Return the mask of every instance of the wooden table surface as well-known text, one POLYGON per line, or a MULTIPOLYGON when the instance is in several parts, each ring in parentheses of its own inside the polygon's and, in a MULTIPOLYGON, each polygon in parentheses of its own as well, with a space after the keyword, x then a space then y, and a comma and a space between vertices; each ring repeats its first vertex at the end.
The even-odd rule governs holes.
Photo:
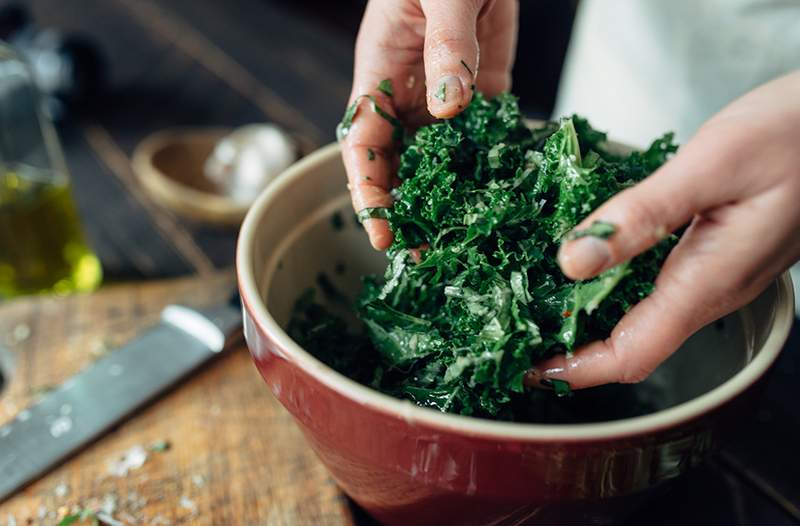
MULTIPOLYGON (((54 525, 71 509, 109 505, 110 515, 127 525, 223 525, 246 524, 292 525, 305 524, 340 526, 353 524, 351 508, 308 447, 289 416, 264 385, 243 345, 236 346, 70 459, 1 505, 0 524, 31 524, 54 525), (138 446, 148 451, 144 465, 122 477, 113 467, 120 457, 138 446)), ((0 400, 0 425, 52 386, 61 382, 113 347, 126 341, 142 329, 157 322, 161 308, 174 302, 195 306, 209 305, 227 298, 234 283, 231 273, 216 273, 199 281, 195 278, 108 287, 95 294, 58 299, 22 299, 0 307, 0 330, 16 364, 6 393, 0 400)))

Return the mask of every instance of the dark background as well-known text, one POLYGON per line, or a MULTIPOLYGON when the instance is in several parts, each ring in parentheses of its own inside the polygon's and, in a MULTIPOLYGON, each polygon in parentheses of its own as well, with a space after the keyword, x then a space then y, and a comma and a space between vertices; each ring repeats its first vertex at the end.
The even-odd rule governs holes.
MULTIPOLYGON (((334 129, 341 117, 349 93, 352 67, 352 49, 365 2, 361 0, 324 1, 254 0, 205 1, 189 0, 71 0, 32 0, 23 4, 31 11, 34 25, 88 38, 107 63, 104 87, 86 104, 72 108, 60 126, 78 200, 88 234, 103 263, 107 281, 175 276, 228 266, 233 262, 235 231, 189 223, 150 202, 140 193, 128 161, 137 143, 153 131, 172 126, 232 126, 261 121, 276 121, 300 138, 307 151, 334 140, 334 129)), ((572 21, 573 3, 561 0, 522 2, 519 47, 523 52, 514 69, 515 89, 526 112, 533 117, 547 117, 552 107, 572 21)), ((16 2, 1 2, 4 8, 16 2)))
MULTIPOLYGON (((232 126, 272 120, 289 130, 309 149, 332 141, 349 93, 353 45, 364 1, 279 0, 30 0, 24 4, 32 10, 35 24, 90 38, 108 64, 105 88, 84 107, 70 110, 59 128, 85 228, 103 263, 107 281, 209 274, 233 263, 236 231, 189 222, 158 206, 145 195, 129 165, 134 147, 151 132, 174 126, 232 126)), ((646 508, 637 512, 629 524, 777 525, 800 524, 800 458, 798 454, 800 414, 793 389, 799 363, 796 352, 786 352, 776 368, 756 420, 743 424, 741 435, 703 467, 676 482, 646 508)), ((574 13, 575 2, 560 0, 521 1, 519 53, 514 72, 515 90, 525 111, 535 117, 547 117, 552 107, 574 13)), ((789 345, 795 350, 798 336, 794 334, 789 345)))

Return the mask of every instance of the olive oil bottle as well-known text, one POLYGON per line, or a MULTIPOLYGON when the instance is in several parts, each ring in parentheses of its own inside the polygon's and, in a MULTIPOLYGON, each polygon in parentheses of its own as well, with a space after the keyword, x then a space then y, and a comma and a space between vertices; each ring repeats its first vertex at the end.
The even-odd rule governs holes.
POLYGON ((0 44, 0 300, 24 294, 41 293, 65 294, 74 291, 90 291, 100 284, 102 273, 99 261, 86 243, 72 197, 68 174, 56 133, 44 110, 42 99, 36 87, 31 70, 9 47, 0 44))
POLYGON ((98 259, 87 245, 78 219, 67 178, 41 173, 31 166, 18 165, 0 168, 0 257, 0 298, 40 292, 66 293, 74 291, 88 291, 94 289, 101 280, 101 268, 98 259))

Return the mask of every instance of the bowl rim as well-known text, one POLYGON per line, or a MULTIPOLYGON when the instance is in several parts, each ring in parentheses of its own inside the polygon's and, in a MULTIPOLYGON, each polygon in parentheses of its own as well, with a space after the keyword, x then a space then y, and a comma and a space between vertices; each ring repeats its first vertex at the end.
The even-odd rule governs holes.
POLYGON ((777 298, 773 315, 773 327, 761 349, 750 363, 721 385, 691 400, 657 412, 621 420, 576 424, 547 424, 504 422, 439 412, 433 409, 417 406, 409 401, 395 398, 358 383, 321 362, 291 339, 270 314, 256 284, 255 271, 252 259, 256 231, 264 214, 284 189, 316 167, 341 155, 338 143, 331 143, 302 159, 290 167, 268 186, 256 200, 244 219, 237 243, 236 267, 244 314, 249 315, 260 331, 280 347, 281 357, 294 364, 326 387, 359 404, 390 417, 402 419, 411 424, 420 424, 443 431, 474 437, 531 441, 556 440, 567 442, 589 442, 654 433, 693 421, 729 402, 748 389, 762 377, 777 359, 789 334, 794 317, 794 293, 789 273, 785 272, 776 279, 777 298))

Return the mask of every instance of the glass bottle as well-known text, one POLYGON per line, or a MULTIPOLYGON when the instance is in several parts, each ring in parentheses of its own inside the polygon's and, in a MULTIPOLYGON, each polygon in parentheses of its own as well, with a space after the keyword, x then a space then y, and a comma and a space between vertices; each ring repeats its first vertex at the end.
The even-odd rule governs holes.
POLYGON ((99 285, 102 275, 100 262, 86 242, 72 196, 67 169, 58 139, 52 124, 43 111, 43 99, 35 84, 29 67, 12 49, 0 43, 0 299, 26 294, 39 293, 64 294, 75 291, 91 291, 99 285))

